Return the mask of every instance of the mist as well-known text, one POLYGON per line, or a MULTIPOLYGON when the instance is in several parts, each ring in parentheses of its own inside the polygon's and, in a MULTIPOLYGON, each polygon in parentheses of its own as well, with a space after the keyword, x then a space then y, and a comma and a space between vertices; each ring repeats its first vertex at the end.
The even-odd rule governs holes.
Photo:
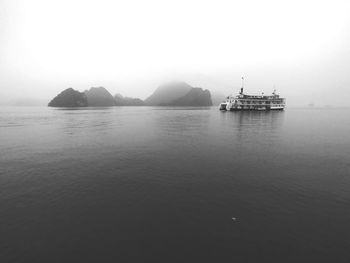
POLYGON ((241 85, 241 76, 245 77, 245 92, 254 94, 271 93, 275 87, 278 93, 287 99, 288 106, 305 106, 311 103, 317 106, 347 106, 350 98, 350 54, 350 3, 346 1, 152 1, 18 1, 2 0, 0 4, 0 105, 46 105, 49 100, 68 86, 81 91, 93 86, 104 86, 113 94, 117 93, 133 97, 146 98, 161 84, 168 81, 178 80, 227 95, 238 92, 241 85))

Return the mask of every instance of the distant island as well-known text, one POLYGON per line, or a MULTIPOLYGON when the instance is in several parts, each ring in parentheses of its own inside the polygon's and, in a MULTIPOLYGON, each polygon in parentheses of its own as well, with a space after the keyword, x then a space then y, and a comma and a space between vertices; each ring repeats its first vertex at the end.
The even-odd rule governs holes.
POLYGON ((210 91, 200 88, 191 86, 184 82, 172 82, 159 86, 154 92, 154 93, 144 100, 144 101, 138 98, 123 97, 120 93, 113 96, 103 87, 93 87, 83 92, 80 92, 71 88, 66 89, 59 94, 48 103, 48 107, 95 107, 102 106, 106 107, 115 106, 211 106, 213 105, 210 91))
POLYGON ((86 90, 85 93, 87 97, 88 105, 88 106, 92 107, 97 106, 115 106, 116 104, 114 97, 103 87, 93 87, 89 89, 91 90, 86 90))
POLYGON ((64 90, 53 99, 49 102, 48 106, 51 107, 84 107, 88 106, 88 102, 86 94, 84 92, 80 92, 75 90, 71 88, 67 88, 69 89, 64 90))
POLYGON ((151 106, 212 106, 211 94, 209 90, 204 90, 200 88, 195 88, 191 86, 184 82, 171 82, 163 85, 157 88, 152 95, 145 100, 145 104, 151 106))
POLYGON ((144 101, 138 98, 123 97, 121 94, 116 94, 114 97, 115 103, 116 101, 116 106, 145 106, 145 105, 144 101))

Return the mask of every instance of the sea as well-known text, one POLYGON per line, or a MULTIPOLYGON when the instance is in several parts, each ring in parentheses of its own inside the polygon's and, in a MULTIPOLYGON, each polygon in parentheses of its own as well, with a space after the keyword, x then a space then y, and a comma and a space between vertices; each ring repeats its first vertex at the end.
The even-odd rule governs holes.
POLYGON ((350 262, 350 108, 287 108, 283 111, 249 112, 220 112, 217 107, 123 107, 89 108, 4 107, 0 109, 0 262, 259 262, 350 262))

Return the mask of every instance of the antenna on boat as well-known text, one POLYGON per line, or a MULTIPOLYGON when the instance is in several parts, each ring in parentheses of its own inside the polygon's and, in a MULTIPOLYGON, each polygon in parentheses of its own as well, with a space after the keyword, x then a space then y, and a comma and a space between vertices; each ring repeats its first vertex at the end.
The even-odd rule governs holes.
POLYGON ((242 85, 240 94, 243 94, 244 84, 244 77, 242 76, 241 80, 242 78, 242 85))

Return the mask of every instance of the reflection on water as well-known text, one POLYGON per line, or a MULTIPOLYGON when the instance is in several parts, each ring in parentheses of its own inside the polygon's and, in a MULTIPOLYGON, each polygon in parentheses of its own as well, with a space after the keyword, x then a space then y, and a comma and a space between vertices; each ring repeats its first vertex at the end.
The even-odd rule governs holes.
POLYGON ((221 117, 224 121, 228 121, 235 124, 234 126, 241 128, 248 126, 253 126, 259 129, 260 128, 268 127, 272 130, 275 128, 281 127, 283 120, 285 111, 263 111, 265 112, 257 111, 242 111, 240 112, 222 112, 221 117))

